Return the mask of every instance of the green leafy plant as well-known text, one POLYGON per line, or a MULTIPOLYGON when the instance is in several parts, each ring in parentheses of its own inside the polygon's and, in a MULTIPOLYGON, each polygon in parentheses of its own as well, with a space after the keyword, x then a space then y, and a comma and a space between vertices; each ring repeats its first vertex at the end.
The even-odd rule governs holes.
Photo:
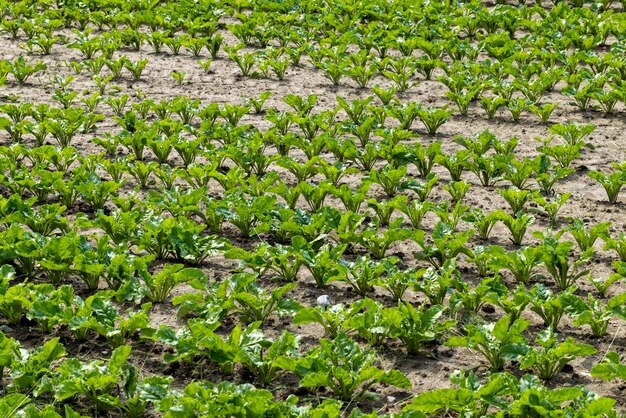
POLYGON ((332 390, 334 396, 341 400, 348 401, 361 399, 374 384, 384 384, 406 389, 411 387, 409 380, 404 374, 394 369, 384 371, 375 366, 375 357, 373 352, 361 349, 356 342, 352 340, 344 333, 340 332, 334 340, 320 339, 318 347, 312 349, 301 359, 297 363, 295 372, 301 376, 300 385, 307 388, 326 387, 332 390))
POLYGON ((21 54, 18 58, 11 62, 9 62, 10 67, 8 68, 10 73, 14 76, 15 79, 20 85, 25 84, 28 79, 35 74, 46 70, 47 68, 46 64, 42 61, 39 61, 33 64, 29 63, 21 54))
POLYGON ((461 176, 467 165, 469 160, 470 152, 463 150, 451 155, 445 154, 440 154, 435 157, 435 162, 442 165, 448 171, 450 175, 451 181, 461 181, 461 176))
POLYGON ((591 376, 598 377, 606 381, 613 380, 616 378, 626 380, 626 366, 621 360, 619 353, 615 352, 607 352, 604 357, 603 362, 595 364, 591 369, 591 376))
POLYGON ((265 340, 256 345, 250 345, 239 351, 234 361, 240 363, 257 378, 260 383, 264 384, 268 384, 272 382, 283 369, 292 369, 298 356, 297 349, 299 345, 299 338, 295 335, 285 330, 275 341, 265 340))
POLYGON ((612 224, 609 222, 602 222, 588 229, 587 228, 582 220, 578 218, 572 218, 570 224, 564 229, 567 231, 573 236, 579 248, 583 253, 589 250, 593 251, 593 247, 598 238, 605 240, 609 237, 608 230, 612 224))
POLYGON ((596 127, 595 125, 588 124, 582 125, 575 122, 570 122, 566 124, 556 124, 552 125, 549 129, 551 133, 561 136, 567 143, 573 145, 581 142, 585 137, 589 135, 595 131, 596 127))
POLYGON ((526 353, 519 357, 520 369, 532 368, 540 379, 549 380, 555 377, 563 368, 567 364, 578 357, 593 355, 598 351, 592 345, 576 343, 572 337, 568 337, 562 342, 558 342, 557 337, 551 327, 540 332, 535 341, 540 347, 529 347, 526 353))
POLYGON ((507 294, 508 290, 506 286, 502 284, 498 276, 492 277, 484 277, 476 286, 472 287, 462 281, 457 281, 455 290, 450 297, 450 307, 453 312, 460 312, 463 316, 468 317, 478 314, 480 310, 484 307, 488 300, 507 294))
POLYGON ((489 266, 493 271, 498 272, 504 269, 510 271, 516 281, 522 284, 527 284, 532 280, 541 277, 540 274, 535 272, 536 268, 542 264, 542 255, 543 249, 540 247, 523 247, 516 251, 506 251, 500 246, 489 247, 489 266))
POLYGON ((399 260, 397 257, 389 257, 383 260, 383 264, 386 272, 378 278, 375 282, 376 285, 380 286, 389 293, 394 300, 402 300, 405 293, 409 288, 417 282, 419 275, 423 274, 423 271, 417 271, 411 268, 404 270, 402 270, 396 266, 399 260))
POLYGON ((345 332, 344 323, 359 312, 360 307, 354 306, 346 306, 342 304, 336 304, 325 307, 321 306, 311 307, 304 307, 297 312, 293 318, 294 324, 298 325, 310 323, 316 323, 322 326, 326 336, 333 339, 337 337, 340 332, 345 332))
POLYGON ((575 291, 575 287, 570 288, 565 291, 559 293, 555 296, 552 291, 548 289, 543 283, 537 283, 534 287, 527 291, 527 295, 530 302, 530 310, 534 312, 540 316, 544 322, 544 325, 554 330, 558 329, 559 324, 565 311, 565 305, 564 298, 567 293, 572 293, 575 291))
POLYGON ((460 254, 464 254, 471 256, 470 250, 464 246, 473 234, 473 229, 462 233, 455 234, 453 229, 447 224, 439 221, 435 226, 431 239, 433 244, 428 244, 425 239, 425 233, 421 230, 416 231, 413 238, 422 250, 414 254, 417 259, 428 261, 434 268, 440 268, 444 265, 446 261, 456 257, 460 254))
POLYGON ((404 411, 429 414, 440 413, 439 411, 454 411, 460 414, 470 416, 482 416, 486 414, 490 407, 500 406, 506 409, 506 402, 499 401, 515 392, 519 384, 514 376, 507 373, 490 373, 487 383, 482 384, 474 371, 454 371, 450 377, 450 381, 459 387, 434 389, 420 394, 413 398, 412 403, 405 407, 404 411))
POLYGON ((332 281, 341 281, 350 285, 356 293, 362 296, 366 296, 373 289, 374 281, 377 278, 384 272, 385 268, 382 262, 371 260, 369 255, 359 257, 354 261, 340 260, 336 267, 337 271, 337 275, 332 278, 332 281))
POLYGON ((410 190, 416 193, 420 201, 426 201, 432 192, 436 185, 439 180, 439 176, 434 173, 430 173, 429 175, 425 177, 424 182, 416 180, 408 180, 399 185, 399 188, 406 190, 410 190))
POLYGON ((183 71, 177 71, 175 70, 170 73, 171 77, 175 80, 177 86, 181 86, 184 82, 187 73, 183 71))
POLYGON ((303 264, 309 271, 313 277, 317 287, 322 288, 326 287, 329 282, 336 274, 336 263, 338 263, 346 249, 347 245, 332 246, 327 243, 318 248, 308 246, 300 250, 303 264))
POLYGON ((193 280, 197 280, 205 274, 201 270, 193 268, 186 268, 181 264, 167 264, 162 271, 153 275, 147 272, 143 272, 141 276, 142 285, 146 288, 146 296, 152 301, 158 303, 163 303, 175 287, 180 284, 193 280))
POLYGON ((120 395, 116 393, 118 386, 124 386, 131 366, 126 362, 132 350, 130 346, 121 346, 112 351, 111 358, 106 362, 100 360, 84 363, 77 359, 68 359, 57 368, 58 380, 53 386, 53 391, 56 401, 63 401, 82 396, 89 400, 97 411, 106 411, 111 407, 112 398, 120 395))
POLYGON ((410 202, 400 202, 397 206, 398 211, 399 211, 406 215, 413 228, 418 229, 421 225, 425 215, 433 209, 434 205, 432 202, 428 201, 411 200, 410 202))
POLYGON ((561 194, 554 194, 553 198, 548 198, 541 196, 534 196, 533 199, 545 212, 548 218, 551 228, 556 228, 558 225, 558 214, 563 206, 571 196, 571 193, 565 193, 561 194))
POLYGON ((490 96, 492 97, 484 96, 480 97, 480 103, 483 108, 487 114, 487 119, 493 119, 497 111, 502 108, 506 106, 507 100, 499 96, 490 96))
POLYGON ((626 261, 626 235, 624 232, 620 232, 617 238, 612 238, 610 235, 604 238, 605 242, 603 249, 606 250, 612 250, 616 252, 619 257, 621 261, 626 261))
POLYGON ((509 188, 507 189, 498 189, 497 191, 500 196, 504 198, 511 207, 512 213, 516 214, 519 212, 524 210, 524 206, 529 200, 535 196, 535 194, 528 190, 522 190, 515 188, 509 188))
POLYGON ((559 241, 560 234, 554 235, 550 232, 544 235, 542 232, 537 232, 533 235, 543 240, 543 255, 542 259, 549 273, 559 290, 565 290, 574 284, 580 278, 588 274, 589 270, 583 267, 591 259, 592 253, 591 249, 586 250, 573 262, 569 261, 572 255, 573 243, 570 241, 559 241))
POLYGON ((371 299, 366 298, 354 303, 351 307, 358 311, 349 316, 343 323, 344 328, 355 332, 361 337, 365 339, 371 346, 376 347, 382 346, 391 333, 391 324, 397 323, 401 318, 398 318, 399 312, 392 308, 384 308, 383 305, 371 299))
POLYGON ((49 382, 52 372, 51 365, 66 355, 65 347, 59 342, 59 338, 55 337, 32 349, 28 350, 21 350, 16 346, 15 359, 11 365, 11 382, 8 389, 14 392, 27 392, 37 389, 44 382, 49 382))
POLYGON ((437 131, 449 118, 453 113, 453 111, 447 109, 447 106, 443 106, 445 107, 439 108, 429 107, 418 110, 418 116, 422 122, 424 124, 429 135, 434 135, 437 131))
POLYGON ((619 193, 626 182, 626 170, 621 170, 619 171, 615 171, 608 175, 598 171, 589 171, 588 176, 600 183, 604 188, 607 194, 610 203, 616 203, 618 198, 619 193))
POLYGON ((413 284, 413 290, 424 294, 428 300, 433 305, 442 305, 446 296, 452 292, 455 287, 458 287, 458 282, 460 279, 460 273, 457 266, 456 259, 453 258, 446 261, 442 267, 438 269, 434 268, 430 268, 425 271, 421 270, 416 273, 416 280, 413 284))
POLYGON ((476 325, 470 324, 466 325, 465 330, 468 335, 460 337, 451 337, 446 343, 446 345, 453 346, 460 346, 475 350, 484 356, 489 363, 491 371, 496 372, 502 370, 506 361, 516 359, 517 355, 524 352, 527 342, 523 335, 523 331, 527 328, 530 323, 528 320, 522 318, 512 321, 510 316, 508 315, 503 317, 495 323, 480 324, 476 325))
POLYGON ((473 227, 478 233, 478 235, 481 240, 488 240, 492 230, 499 220, 500 212, 496 211, 490 213, 486 215, 478 208, 473 208, 463 215, 462 219, 473 227))
POLYGON ((126 316, 122 315, 109 299, 110 294, 104 293, 90 301, 91 305, 89 307, 91 311, 90 315, 84 322, 80 324, 80 327, 91 330, 106 338, 110 345, 115 348, 120 347, 129 342, 136 332, 147 332, 150 328, 150 321, 148 314, 151 308, 151 303, 142 304, 140 311, 128 310, 126 316))
POLYGON ((529 107, 531 112, 539 117, 542 123, 547 124, 554 110, 558 107, 558 103, 552 103, 548 102, 541 105, 542 106, 533 105, 529 107))
POLYGON ((605 305, 602 307, 600 300, 597 299, 589 292, 586 300, 576 295, 568 294, 564 295, 565 308, 565 312, 574 318, 573 326, 590 325, 593 337, 602 337, 606 334, 609 321, 615 315, 623 317, 626 313, 623 306, 626 302, 626 294, 622 293, 607 300, 605 305))
POLYGON ((447 185, 443 186, 444 190, 445 190, 449 193, 453 203, 455 204, 459 202, 464 198, 471 186, 472 185, 463 181, 452 181, 447 185))
POLYGON ((434 305, 426 309, 424 305, 415 308, 412 304, 400 301, 395 309, 399 315, 392 316, 394 321, 391 325, 390 337, 400 339, 406 348, 409 354, 419 354, 425 344, 441 339, 444 332, 455 325, 455 320, 442 318, 446 309, 443 305, 434 305))
POLYGON ((407 240, 413 236, 412 230, 400 227, 403 221, 403 218, 397 218, 390 223, 387 229, 381 231, 377 222, 365 228, 355 237, 355 241, 367 249, 373 258, 378 259, 384 258, 391 245, 396 242, 407 240))
POLYGON ((275 289, 268 293, 256 283, 256 276, 249 274, 241 273, 231 276, 230 283, 232 288, 228 303, 232 307, 233 311, 239 314, 242 321, 247 323, 258 322, 263 323, 273 314, 283 315, 290 313, 297 312, 300 308, 300 304, 293 300, 284 297, 284 295, 295 287, 296 283, 289 283, 281 287, 275 289))
POLYGON ((518 212, 514 217, 510 215, 503 212, 499 212, 498 219, 508 228, 512 235, 511 239, 513 243, 517 245, 521 245, 523 241, 524 237, 529 226, 534 222, 535 218, 531 215, 522 212, 518 212))

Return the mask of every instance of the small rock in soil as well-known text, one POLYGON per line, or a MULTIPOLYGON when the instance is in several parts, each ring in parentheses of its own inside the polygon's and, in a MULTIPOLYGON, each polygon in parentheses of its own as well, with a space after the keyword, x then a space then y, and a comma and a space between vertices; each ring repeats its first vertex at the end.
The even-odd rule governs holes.
POLYGON ((332 300, 329 295, 322 295, 317 298, 317 305, 319 306, 326 307, 331 305, 332 304, 332 300))
POLYGON ((396 398, 392 396, 387 396, 387 402, 390 403, 394 403, 396 402, 396 398))

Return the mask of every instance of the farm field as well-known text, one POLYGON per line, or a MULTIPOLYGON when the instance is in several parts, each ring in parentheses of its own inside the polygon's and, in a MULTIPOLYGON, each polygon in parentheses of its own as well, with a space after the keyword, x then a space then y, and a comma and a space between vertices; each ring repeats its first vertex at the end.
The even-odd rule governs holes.
POLYGON ((463 1, 181 0, 0 1, 0 417, 164 417, 619 417, 626 415, 626 191, 626 3, 622 1, 463 1))

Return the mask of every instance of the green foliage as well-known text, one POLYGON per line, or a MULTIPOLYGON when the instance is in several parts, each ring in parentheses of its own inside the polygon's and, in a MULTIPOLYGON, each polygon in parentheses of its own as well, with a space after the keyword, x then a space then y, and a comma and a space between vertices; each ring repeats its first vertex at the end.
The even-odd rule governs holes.
POLYGON ((558 225, 558 213, 563 206, 571 196, 571 193, 565 193, 561 194, 554 194, 551 199, 540 196, 534 196, 533 199, 539 206, 543 208, 548 218, 551 228, 556 228, 558 225))
POLYGON ((118 386, 124 386, 128 377, 128 372, 131 367, 127 362, 131 350, 131 346, 122 346, 113 350, 109 361, 96 360, 87 363, 83 363, 77 359, 69 359, 65 361, 57 368, 58 380, 52 385, 54 396, 57 401, 62 401, 81 396, 85 396, 97 411, 105 411, 109 409, 118 386))
POLYGON ((53 363, 66 355, 66 351, 63 345, 59 342, 59 338, 55 337, 33 349, 27 350, 15 350, 15 359, 11 365, 11 381, 7 388, 13 392, 27 392, 37 388, 37 386, 50 382, 46 377, 51 377, 52 371, 51 367, 53 363))
POLYGON ((11 62, 10 63, 9 72, 13 75, 15 79, 20 85, 25 84, 28 79, 35 74, 46 70, 47 68, 46 64, 42 61, 38 61, 33 64, 29 63, 21 54, 18 58, 11 62))
POLYGON ((328 244, 324 244, 319 248, 315 248, 308 246, 300 250, 303 265, 307 268, 313 277, 318 288, 325 288, 331 280, 338 274, 337 265, 340 261, 342 256, 348 245, 342 245, 332 246, 328 244))
POLYGON ((460 280, 460 273, 457 268, 456 257, 446 261, 440 269, 432 268, 417 273, 422 276, 413 284, 413 290, 424 294, 432 305, 442 305, 446 296, 452 292, 453 288, 457 287, 460 280))
POLYGON ((246 416, 298 416, 305 413, 297 406, 298 398, 292 395, 285 401, 276 401, 270 391, 263 389, 258 389, 251 384, 237 384, 226 381, 216 384, 203 381, 188 383, 182 392, 170 394, 159 403, 159 410, 164 413, 164 418, 175 418, 180 415, 177 411, 182 411, 195 414, 211 415, 217 417, 246 416))
POLYGON ((490 268, 496 273, 504 269, 510 271, 516 281, 521 284, 527 284, 531 281, 541 276, 535 272, 536 268, 542 264, 543 250, 541 247, 523 247, 516 251, 506 251, 501 247, 495 246, 489 248, 490 259, 488 263, 490 268))
POLYGON ((564 125, 562 124, 556 124, 552 125, 549 129, 553 134, 561 136, 568 144, 576 144, 580 142, 587 136, 594 132, 597 126, 589 124, 581 125, 575 122, 570 122, 564 125))
POLYGON ((356 332, 359 336, 363 338, 373 347, 378 347, 383 345, 386 339, 390 336, 392 324, 396 324, 401 320, 399 311, 393 308, 385 308, 379 303, 371 299, 366 298, 354 303, 351 307, 351 314, 343 323, 343 328, 356 332))
POLYGON ((561 234, 553 235, 550 230, 546 235, 538 231, 535 236, 543 240, 543 255, 542 259, 549 273, 559 290, 564 290, 575 284, 578 279, 588 274, 589 270, 583 267, 592 258, 592 249, 588 249, 581 254, 577 259, 571 262, 573 243, 570 241, 561 241, 559 238, 561 234))
POLYGON ((605 240, 609 237, 608 230, 611 226, 611 222, 602 222, 588 229, 585 224, 581 219, 576 218, 572 219, 570 225, 565 230, 569 232, 574 238, 581 252, 593 251, 593 247, 598 238, 605 240))
POLYGON ((507 189, 498 189, 497 191, 499 195, 505 199, 510 206, 513 214, 515 215, 519 212, 524 210, 524 206, 535 194, 528 190, 522 190, 515 188, 509 188, 507 189))
POLYGON ((490 407, 495 406, 505 408, 506 403, 501 400, 514 393, 519 384, 514 376, 506 373, 494 373, 490 375, 487 383, 482 384, 474 371, 467 372, 455 371, 449 378, 459 388, 448 388, 431 390, 418 395, 412 401, 405 409, 406 410, 431 414, 436 413, 441 410, 454 411, 467 416, 484 416, 490 407))
POLYGON ((618 255, 621 261, 626 261, 626 235, 624 232, 620 232, 617 238, 613 238, 609 235, 604 238, 605 244, 603 248, 605 250, 611 250, 615 251, 618 255))
POLYGON ((294 371, 301 376, 300 386, 313 388, 328 387, 336 398, 346 401, 355 401, 363 397, 374 384, 384 384, 406 389, 411 387, 409 380, 404 374, 394 369, 384 371, 375 366, 375 356, 373 352, 362 350, 355 341, 351 340, 345 333, 340 332, 334 340, 319 339, 319 346, 309 351, 306 356, 299 360, 294 371))
POLYGON ((280 316, 296 313, 301 307, 299 303, 291 299, 284 297, 286 293, 294 289, 296 283, 289 283, 283 286, 276 288, 269 293, 257 284, 255 275, 242 273, 231 276, 230 283, 231 291, 227 307, 232 307, 234 312, 239 314, 242 321, 246 323, 258 322, 261 323, 265 322, 274 312, 280 316))
POLYGON ((610 203, 616 203, 618 198, 619 193, 626 181, 626 171, 615 171, 608 175, 598 171, 589 171, 588 176, 600 183, 604 188, 607 194, 610 203))
POLYGON ((625 379, 626 381, 626 366, 621 362, 620 355, 616 352, 607 352, 602 362, 596 364, 592 367, 591 372, 592 376, 600 378, 604 380, 612 380, 616 378, 625 379))
POLYGON ((540 379, 549 380, 555 377, 563 368, 567 364, 578 357, 592 355, 598 352, 594 347, 588 344, 580 344, 575 342, 572 337, 568 337, 562 342, 557 342, 557 337, 551 327, 540 332, 535 341, 540 347, 529 347, 526 353, 519 357, 520 369, 532 368, 540 379))
POLYGON ((406 348, 409 354, 418 354, 422 349, 424 345, 431 342, 440 340, 445 332, 456 324, 456 321, 442 317, 446 309, 443 305, 434 305, 426 309, 423 304, 416 309, 412 304, 400 301, 395 309, 397 314, 392 316, 394 321, 391 325, 390 337, 399 339, 406 348))
POLYGON ((602 306, 600 300, 596 299, 591 293, 587 293, 587 300, 572 294, 565 294, 563 298, 565 307, 565 312, 574 318, 573 324, 576 326, 587 325, 591 327, 593 337, 602 337, 606 334, 608 323, 613 316, 618 316, 623 317, 626 313, 623 306, 626 302, 626 294, 621 294, 608 299, 604 307, 602 306))
POLYGON ((529 226, 533 223, 535 219, 533 216, 523 212, 517 212, 515 217, 512 216, 503 212, 499 212, 498 219, 508 228, 512 235, 511 240, 515 245, 521 245, 523 241, 524 237, 529 226))
POLYGON ((473 227, 478 233, 479 238, 486 241, 489 237, 493 228, 500 219, 500 212, 496 211, 490 213, 486 215, 478 208, 472 208, 461 218, 473 227))
POLYGON ((146 296, 152 301, 158 303, 163 303, 176 286, 192 280, 196 280, 205 274, 200 270, 192 268, 186 268, 181 264, 169 264, 164 267, 163 271, 153 275, 145 271, 141 276, 142 283, 146 290, 146 296))
POLYGON ((554 330, 557 330, 562 317, 565 312, 565 298, 568 293, 573 293, 575 290, 575 286, 555 295, 552 291, 545 287, 542 283, 538 283, 534 287, 527 291, 527 295, 531 305, 530 310, 534 312, 540 316, 544 322, 544 325, 554 330))
POLYGON ((434 268, 440 268, 444 265, 446 261, 454 258, 461 254, 471 256, 470 250, 464 246, 473 234, 473 229, 462 233, 455 234, 453 228, 449 225, 443 222, 438 222, 435 226, 431 237, 433 244, 428 244, 425 239, 425 233, 421 230, 417 230, 414 235, 413 239, 420 246, 421 250, 414 254, 417 259, 428 261, 434 268))
POLYGON ((496 372, 502 370, 507 360, 512 360, 517 358, 518 353, 524 353, 526 346, 526 340, 523 335, 523 331, 527 328, 530 322, 524 319, 511 320, 511 316, 508 315, 503 317, 495 323, 481 324, 476 325, 468 324, 465 328, 467 335, 462 337, 451 337, 445 345, 466 347, 477 351, 486 358, 490 365, 491 371, 496 372))
POLYGON ((429 135, 434 135, 437 131, 448 119, 454 112, 452 110, 448 110, 446 105, 442 108, 429 107, 418 110, 418 116, 422 122, 425 126, 427 131, 429 135))

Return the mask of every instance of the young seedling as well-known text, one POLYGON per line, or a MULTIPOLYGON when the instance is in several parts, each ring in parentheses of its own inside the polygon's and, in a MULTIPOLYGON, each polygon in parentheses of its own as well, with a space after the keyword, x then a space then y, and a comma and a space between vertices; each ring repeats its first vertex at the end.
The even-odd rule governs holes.
POLYGON ((512 235, 511 239, 513 243, 517 245, 521 245, 528 228, 534 221, 535 219, 532 215, 526 214, 528 213, 518 212, 514 217, 499 210, 499 213, 498 219, 508 228, 512 235))
POLYGON ((608 175, 598 171, 589 171, 588 176, 600 183, 604 188, 608 197, 609 203, 616 203, 618 198, 619 193, 626 182, 626 170, 622 170, 618 171, 615 171, 608 175))
POLYGON ((499 220, 500 212, 495 211, 486 215, 478 208, 471 208, 461 219, 469 224, 477 230, 480 240, 487 240, 489 237, 493 228, 499 220))
POLYGON ((558 107, 558 103, 546 103, 540 106, 534 105, 529 107, 531 112, 539 117, 542 123, 547 124, 553 112, 558 107))
POLYGON ((174 70, 170 74, 171 76, 175 81, 177 85, 177 86, 181 86, 185 79, 186 73, 187 72, 174 70))
POLYGON ((575 122, 570 122, 566 124, 556 124, 552 125, 549 129, 550 132, 563 138, 567 144, 574 145, 580 143, 582 143, 584 138, 594 132, 597 126, 589 124, 581 125, 575 122))
POLYGON ((456 204, 458 202, 462 201, 465 196, 472 185, 463 181, 458 181, 456 182, 452 181, 447 185, 442 186, 450 195, 452 203, 456 204))
POLYGON ((559 290, 564 290, 575 284, 578 279, 589 274, 589 269, 583 267, 592 258, 592 249, 588 249, 584 252, 573 262, 571 261, 573 246, 573 242, 569 241, 560 241, 560 234, 554 235, 550 230, 547 234, 537 231, 534 236, 543 240, 543 261, 549 273, 559 290))
POLYGON ((394 369, 384 371, 374 366, 375 360, 375 352, 361 349, 358 344, 347 336, 344 332, 340 332, 334 340, 320 339, 319 345, 308 352, 306 356, 298 361, 294 371, 301 376, 300 385, 304 387, 328 387, 332 390, 334 397, 347 402, 357 401, 363 397, 374 384, 385 384, 405 389, 409 389, 411 385, 407 377, 402 373, 394 369))
POLYGON ((573 236, 579 247, 582 252, 586 252, 589 250, 593 251, 593 247, 598 238, 601 238, 604 242, 610 236, 608 230, 612 224, 611 222, 602 222, 588 229, 582 219, 576 218, 570 218, 571 223, 564 229, 567 231, 573 236))
POLYGON ((558 225, 558 214, 563 206, 571 196, 571 193, 567 192, 562 194, 554 194, 553 198, 548 198, 541 196, 537 195, 533 196, 533 200, 544 210, 548 218, 551 228, 556 228, 558 225))
POLYGON ((498 189, 497 191, 499 195, 505 199, 510 206, 513 214, 517 213, 524 210, 524 206, 529 200, 535 196, 535 193, 528 190, 522 190, 512 187, 514 188, 502 189, 498 189))
POLYGON ((489 263, 489 267, 496 273, 503 269, 510 271, 516 281, 522 284, 526 284, 541 276, 534 271, 542 264, 542 247, 523 247, 516 251, 506 251, 501 247, 497 246, 495 247, 490 247, 490 253, 491 257, 489 263))
POLYGON ((454 112, 452 110, 448 110, 447 105, 442 108, 436 108, 429 106, 430 107, 419 109, 418 112, 418 116, 422 122, 424 124, 429 135, 434 135, 439 128, 445 123, 454 112))

